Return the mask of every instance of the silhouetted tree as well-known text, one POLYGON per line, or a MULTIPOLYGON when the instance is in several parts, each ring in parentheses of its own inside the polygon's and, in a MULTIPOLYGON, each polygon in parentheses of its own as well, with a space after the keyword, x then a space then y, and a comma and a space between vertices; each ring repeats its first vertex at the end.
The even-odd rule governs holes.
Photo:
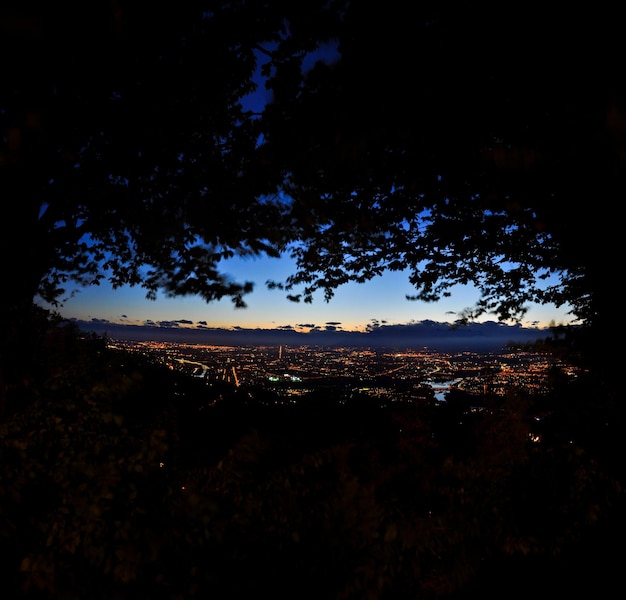
POLYGON ((337 287, 350 280, 365 281, 387 270, 407 270, 419 300, 435 301, 457 283, 476 283, 484 297, 463 318, 494 311, 501 319, 521 318, 529 301, 571 305, 574 315, 602 331, 620 305, 605 277, 606 265, 620 248, 614 211, 624 198, 624 88, 618 18, 609 11, 512 11, 490 7, 417 7, 394 0, 381 6, 346 1, 293 3, 281 1, 225 3, 199 0, 174 7, 137 2, 65 3, 61 8, 41 2, 11 3, 1 12, 3 76, 0 100, 3 140, 0 165, 5 212, 1 230, 3 274, 12 292, 2 294, 3 332, 18 307, 28 306, 36 294, 51 302, 62 298, 66 283, 95 284, 107 277, 114 285, 142 285, 150 298, 158 292, 199 295, 208 301, 230 296, 239 307, 253 283, 230 281, 220 269, 220 260, 231 256, 291 252, 297 261, 296 273, 273 286, 286 288, 291 299, 309 301, 320 288, 329 299, 337 287), (272 99, 263 111, 245 110, 242 100, 255 88, 255 70, 260 64, 272 99), (306 57, 327 42, 335 48, 338 59, 304 68, 306 57))
POLYGON ((240 307, 252 283, 230 281, 219 268, 228 256, 293 252, 298 270, 281 285, 294 300, 310 301, 317 289, 331 298, 334 288, 350 280, 365 281, 387 270, 408 270, 418 299, 435 300, 456 283, 476 283, 485 295, 466 317, 493 310, 503 319, 521 317, 529 300, 567 304, 596 337, 585 343, 592 349, 621 304, 605 272, 621 248, 615 210, 624 199, 624 96, 618 15, 568 7, 568 14, 494 7, 446 9, 391 0, 383 6, 345 0, 192 1, 170 6, 131 0, 53 3, 6 1, 0 11, 0 125, 1 262, 4 286, 0 302, 0 381, 22 405, 0 423, 0 545, 11 556, 2 566, 9 591, 97 597, 164 596, 274 590, 279 577, 289 598, 308 587, 317 596, 359 597, 376 588, 382 597, 447 595, 464 586, 492 556, 527 554, 542 556, 575 542, 623 498, 623 469, 614 450, 623 448, 623 422, 595 418, 591 438, 586 421, 589 398, 604 391, 586 379, 575 399, 565 390, 541 431, 548 443, 533 445, 525 406, 509 397, 501 410, 469 417, 452 405, 444 415, 401 410, 380 420, 373 410, 337 424, 337 411, 302 412, 298 428, 283 427, 273 411, 255 427, 223 429, 199 460, 193 443, 179 444, 178 434, 197 432, 198 447, 207 431, 171 418, 181 401, 167 377, 111 355, 99 339, 83 347, 74 329, 48 329, 50 322, 30 313, 33 299, 62 300, 68 284, 141 285, 148 294, 197 294, 209 301, 229 296, 240 307), (265 110, 248 110, 243 103, 261 62, 271 97, 265 110), (311 53, 327 42, 336 49, 336 60, 304 68, 311 53), (311 423, 327 428, 322 436, 301 433, 311 423), (455 438, 444 425, 454 417, 460 432, 455 438), (602 436, 609 440, 598 452, 587 451, 602 436), (551 273, 558 283, 544 288, 543 276, 551 273))
MULTIPOLYGON (((282 2, 272 9, 254 2, 230 6, 220 2, 187 2, 174 8, 143 2, 67 2, 57 6, 37 1, 4 3, 0 13, 0 59, 3 76, 0 88, 0 190, 4 212, 0 227, 3 292, 0 296, 0 338, 2 379, 18 380, 19 340, 25 338, 31 304, 37 296, 55 304, 75 286, 97 284, 106 277, 113 285, 143 285, 151 298, 160 290, 168 294, 196 294, 209 301, 229 296, 238 307, 253 283, 233 281, 219 269, 220 260, 237 255, 278 254, 289 235, 279 220, 284 205, 278 196, 280 170, 267 167, 257 149, 261 122, 240 101, 254 89, 255 50, 278 39, 284 26, 282 17, 301 23, 306 20, 297 7, 282 2)), ((295 54, 310 49, 304 39, 304 47, 292 48, 295 54)))
POLYGON ((320 63, 303 80, 296 94, 276 77, 274 101, 267 111, 270 148, 288 165, 287 189, 296 200, 294 211, 303 242, 295 251, 300 271, 286 281, 287 290, 304 288, 300 297, 306 301, 320 288, 330 297, 336 287, 348 280, 366 280, 386 270, 408 269, 419 300, 437 300, 457 283, 475 283, 484 294, 479 304, 469 308, 466 318, 493 311, 502 319, 521 318, 529 301, 569 306, 582 323, 610 324, 622 305, 606 277, 607 267, 621 250, 619 218, 615 212, 624 197, 625 83, 619 68, 624 55, 614 13, 582 9, 563 11, 465 6, 454 10, 392 1, 384 6, 351 2, 336 40, 341 59, 331 65, 320 63))

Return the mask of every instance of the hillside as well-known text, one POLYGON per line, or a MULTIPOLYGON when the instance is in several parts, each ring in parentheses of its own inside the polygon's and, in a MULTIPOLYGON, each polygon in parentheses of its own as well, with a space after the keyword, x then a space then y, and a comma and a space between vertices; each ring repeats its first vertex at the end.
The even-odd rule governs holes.
POLYGON ((432 598, 501 597, 504 586, 508 597, 546 597, 569 590, 603 592, 619 575, 614 539, 623 539, 623 468, 617 454, 620 436, 583 434, 580 417, 590 406, 587 383, 553 391, 549 398, 509 397, 494 410, 463 416, 457 406, 382 406, 363 399, 341 403, 329 393, 305 398, 295 405, 271 405, 247 389, 212 389, 126 353, 110 350, 102 338, 86 337, 69 325, 44 327, 28 380, 14 394, 0 427, 0 545, 6 558, 0 569, 6 598, 170 598, 241 597, 253 593, 271 593, 274 598, 432 598), (555 414, 540 444, 529 442, 530 417, 537 401, 550 402, 555 414))

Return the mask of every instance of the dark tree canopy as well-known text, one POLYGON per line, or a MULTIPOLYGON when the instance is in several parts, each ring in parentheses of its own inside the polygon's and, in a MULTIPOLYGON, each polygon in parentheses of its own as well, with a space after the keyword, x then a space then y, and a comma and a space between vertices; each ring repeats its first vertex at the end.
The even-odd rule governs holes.
POLYGON ((259 200, 276 190, 275 176, 260 165, 254 149, 259 126, 243 114, 239 101, 251 88, 255 43, 272 36, 277 24, 260 22, 260 15, 250 15, 250 32, 246 36, 228 13, 202 19, 202 3, 188 3, 174 10, 145 3, 76 2, 59 7, 44 3, 35 7, 18 3, 12 14, 4 13, 3 71, 8 74, 2 100, 6 146, 2 160, 3 195, 11 201, 3 232, 4 256, 12 256, 9 272, 15 280, 27 273, 30 277, 21 291, 30 300, 37 291, 47 300, 57 299, 68 279, 91 285, 106 275, 114 285, 142 284, 152 293, 161 288, 174 293, 198 293, 210 300, 231 294, 238 303, 247 286, 225 281, 215 267, 223 255, 271 250, 265 239, 276 245, 282 234, 274 229, 276 205, 269 200, 259 200))
MULTIPOLYGON (((0 236, 3 285, 0 312, 0 546, 10 557, 0 567, 7 589, 36 584, 28 598, 54 597, 176 597, 266 588, 276 596, 278 583, 318 597, 360 597, 374 588, 387 597, 447 597, 483 567, 491 581, 499 556, 543 557, 565 547, 577 558, 556 573, 587 572, 591 589, 617 579, 610 552, 624 529, 624 413, 617 376, 618 352, 603 353, 606 338, 619 336, 621 301, 613 286, 622 252, 619 234, 625 192, 626 92, 621 11, 596 6, 490 5, 343 0, 193 0, 165 4, 140 0, 5 0, 0 7, 0 236), (35 306, 33 300, 61 301, 75 285, 138 285, 148 294, 199 295, 208 302, 229 297, 241 307, 253 283, 230 281, 221 270, 224 257, 292 254, 297 270, 284 282, 268 282, 295 300, 308 301, 349 281, 366 281, 388 270, 408 271, 417 299, 435 301, 457 283, 475 283, 484 294, 467 318, 491 311, 502 319, 520 318, 528 301, 569 305, 580 320, 586 349, 612 376, 603 380, 584 368, 571 386, 565 372, 555 368, 550 394, 508 394, 502 402, 484 391, 484 412, 460 392, 444 407, 421 402, 377 404, 325 396, 293 420, 291 398, 285 412, 253 406, 254 390, 214 389, 116 351, 35 306), (247 105, 261 70, 270 101, 257 109, 247 105), (585 536, 598 523, 613 535, 585 536)), ((504 571, 496 593, 516 579, 504 571)))
POLYGON ((355 3, 346 13, 337 43, 343 59, 332 67, 321 65, 307 77, 297 98, 278 92, 267 118, 272 119, 270 145, 288 164, 298 208, 311 216, 312 226, 304 229, 305 244, 296 252, 302 269, 290 282, 309 286, 304 295, 317 288, 332 289, 348 277, 370 277, 383 268, 410 268, 419 299, 436 299, 452 283, 474 282, 486 292, 478 310, 494 310, 503 318, 516 317, 527 301, 570 303, 579 319, 591 322, 605 312, 612 316, 611 291, 602 281, 612 256, 618 255, 616 209, 624 195, 624 81, 619 66, 624 54, 614 15, 589 12, 516 12, 507 7, 480 12, 473 5, 454 11, 421 13, 408 3, 395 3, 387 12, 367 3, 355 3), (541 287, 541 276, 562 273, 561 285, 551 288, 541 287))
POLYGON ((3 293, 3 312, 30 303, 37 294, 50 301, 62 298, 67 284, 94 284, 107 277, 115 286, 129 284, 145 286, 147 293, 197 294, 209 301, 229 296, 240 307, 253 284, 229 281, 220 270, 220 260, 233 255, 292 253, 298 269, 288 280, 269 284, 286 289, 291 299, 310 301, 316 289, 331 297, 335 288, 350 280, 365 281, 387 270, 409 270, 417 299, 436 300, 457 283, 475 283, 484 296, 468 317, 491 311, 503 319, 520 318, 528 301, 569 304, 583 323, 608 323, 618 304, 604 274, 619 250, 616 211, 623 201, 626 117, 622 45, 616 13, 570 8, 567 12, 419 5, 393 0, 382 7, 364 2, 307 0, 226 3, 200 0, 170 7, 141 2, 9 3, 0 13, 2 60, 0 173, 5 216, 2 222, 2 258, 10 293, 3 293), (272 100, 254 112, 241 102, 255 87, 260 66, 272 100), (325 44, 335 48, 335 58, 304 69, 305 59, 325 44), (545 286, 546 276, 557 277, 558 285, 545 286))

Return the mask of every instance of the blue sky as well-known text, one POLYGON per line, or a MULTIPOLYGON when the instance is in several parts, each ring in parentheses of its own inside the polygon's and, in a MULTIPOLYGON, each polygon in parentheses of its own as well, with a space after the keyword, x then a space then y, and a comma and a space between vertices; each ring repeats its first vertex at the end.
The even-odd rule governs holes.
MULTIPOLYGON (((286 259, 257 258, 242 260, 231 260, 226 270, 234 279, 254 281, 256 290, 245 298, 249 307, 237 310, 229 299, 208 304, 198 297, 168 298, 160 294, 156 301, 147 300, 143 289, 138 287, 113 290, 106 284, 82 289, 56 310, 64 317, 87 321, 98 320, 139 325, 152 322, 159 324, 166 322, 189 321, 190 326, 201 324, 209 327, 230 328, 291 328, 303 330, 332 324, 343 330, 361 331, 373 323, 384 324, 405 324, 427 320, 452 323, 457 317, 458 312, 474 304, 479 297, 478 291, 470 287, 458 286, 452 290, 452 296, 437 303, 428 303, 406 300, 405 295, 415 293, 405 272, 388 273, 364 284, 348 284, 339 288, 334 298, 327 304, 320 293, 311 305, 287 301, 285 291, 267 289, 264 282, 269 279, 282 280, 289 274, 292 264, 286 259)), ((532 327, 540 327, 571 322, 567 309, 548 306, 531 306, 522 325, 532 327)), ((495 320, 495 316, 487 315, 480 320, 495 320)))

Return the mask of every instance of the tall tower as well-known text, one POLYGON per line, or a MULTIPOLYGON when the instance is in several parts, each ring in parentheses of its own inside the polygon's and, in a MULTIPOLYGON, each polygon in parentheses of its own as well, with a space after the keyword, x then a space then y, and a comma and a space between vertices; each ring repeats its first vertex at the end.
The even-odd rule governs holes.
POLYGON ((279 347, 279 352, 278 359, 281 360, 282 360, 282 357, 283 347, 281 344, 279 347))

